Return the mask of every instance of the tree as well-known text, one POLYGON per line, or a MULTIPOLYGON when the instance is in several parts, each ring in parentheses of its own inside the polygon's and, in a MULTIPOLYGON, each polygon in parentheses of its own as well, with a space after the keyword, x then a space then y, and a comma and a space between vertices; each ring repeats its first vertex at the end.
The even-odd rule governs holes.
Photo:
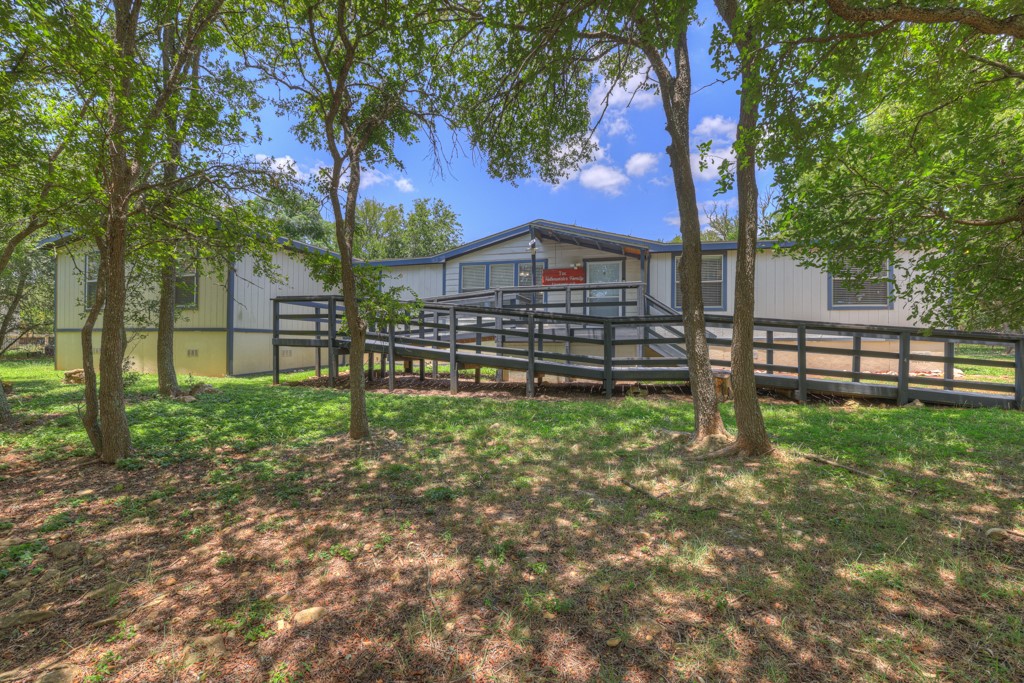
POLYGON ((489 167, 496 176, 519 177, 536 169, 542 177, 557 177, 589 157, 594 149, 586 103, 599 74, 610 94, 615 88, 656 90, 660 96, 670 141, 666 150, 672 170, 683 246, 681 265, 682 313, 695 415, 694 445, 728 437, 718 408, 705 325, 701 287, 701 243, 699 211, 690 160, 690 108, 692 87, 688 32, 695 17, 695 2, 659 3, 655 8, 624 2, 555 3, 495 1, 476 15, 481 30, 473 37, 478 51, 488 53, 488 68, 477 78, 480 95, 465 114, 472 131, 471 141, 489 154, 489 167))
MULTIPOLYGON (((1011 39, 980 30, 973 21, 919 24, 878 15, 867 26, 838 19, 825 6, 808 5, 782 19, 762 15, 778 51, 769 59, 764 114, 774 132, 766 146, 782 195, 778 237, 797 241, 801 260, 847 278, 853 285, 888 266, 894 269, 893 294, 911 302, 912 312, 924 325, 1024 329, 1024 287, 1018 274, 1024 266, 1024 150, 1019 141, 1024 138, 1024 57, 1011 39)), ((995 17, 1010 4, 971 3, 971 12, 990 10, 995 17)))
POLYGON ((703 241, 719 242, 728 241, 736 241, 739 233, 739 222, 738 215, 730 210, 729 206, 718 202, 714 202, 702 208, 707 222, 707 227, 702 230, 701 236, 703 241))
POLYGON ((271 234, 285 237, 328 249, 336 243, 333 223, 323 218, 319 202, 300 188, 287 186, 270 187, 265 196, 250 199, 250 209, 255 215, 259 216, 265 230, 271 234))
MULTIPOLYGON (((755 272, 759 231, 758 218, 760 208, 756 175, 759 138, 758 115, 760 104, 759 74, 751 53, 758 47, 758 37, 755 26, 742 14, 739 0, 716 0, 716 6, 724 24, 729 48, 720 53, 718 62, 724 66, 735 51, 735 77, 739 80, 740 96, 737 138, 734 146, 736 157, 734 176, 738 197, 736 270, 731 349, 731 379, 737 425, 737 438, 726 451, 758 456, 771 454, 774 448, 765 426, 758 400, 754 363, 755 272)), ((723 164, 721 171, 728 182, 729 165, 723 164)))
MULTIPOLYGON (((138 220, 147 206, 146 198, 156 191, 157 169, 167 157, 166 117, 180 99, 195 63, 223 10, 224 0, 197 0, 187 3, 169 3, 146 0, 113 0, 110 13, 89 13, 107 32, 102 43, 106 57, 92 66, 104 73, 106 86, 91 93, 103 115, 93 128, 97 187, 102 200, 101 216, 92 236, 99 253, 99 276, 97 304, 102 301, 103 322, 99 367, 101 380, 97 389, 91 358, 91 335, 99 310, 94 306, 83 329, 83 353, 86 376, 84 421, 102 463, 115 463, 131 451, 131 435, 125 407, 123 369, 128 291, 125 274, 130 254, 140 245, 138 228, 151 227, 156 223, 138 220), (179 16, 173 54, 160 51, 161 26, 179 16)), ((236 112, 220 112, 207 130, 214 132, 241 128, 236 112)), ((208 175, 209 165, 200 162, 189 174, 177 174, 175 184, 208 175)), ((217 147, 216 134, 209 139, 194 131, 193 145, 217 147)))
POLYGON ((53 274, 54 264, 48 254, 30 245, 23 244, 14 254, 6 270, 0 273, 0 357, 27 335, 53 334, 53 312, 54 308, 53 274))
POLYGON ((357 214, 356 255, 363 260, 373 260, 427 256, 451 249, 461 243, 462 233, 457 214, 442 200, 416 199, 412 210, 407 216, 402 205, 387 206, 377 200, 365 199, 358 205, 357 214))
POLYGON ((454 61, 447 52, 451 38, 449 16, 437 9, 436 3, 420 0, 392 3, 369 2, 361 0, 310 0, 301 5, 285 0, 252 3, 248 17, 252 23, 236 34, 238 49, 252 68, 288 93, 277 100, 279 109, 293 113, 298 121, 293 130, 302 142, 329 152, 331 165, 318 175, 319 189, 331 207, 341 268, 340 278, 350 343, 350 394, 349 437, 361 440, 369 435, 362 362, 364 357, 366 324, 360 309, 358 275, 354 267, 357 208, 362 170, 384 165, 402 167, 394 146, 399 141, 410 141, 417 133, 426 135, 437 150, 436 121, 451 106, 450 73, 454 61))

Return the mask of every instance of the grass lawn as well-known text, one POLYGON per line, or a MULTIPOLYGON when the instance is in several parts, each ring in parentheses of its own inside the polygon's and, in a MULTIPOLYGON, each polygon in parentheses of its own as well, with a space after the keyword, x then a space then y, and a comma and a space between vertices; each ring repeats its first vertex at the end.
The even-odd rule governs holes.
POLYGON ((129 411, 138 454, 114 469, 92 459, 77 417, 81 387, 65 385, 45 363, 0 363, 0 376, 16 385, 13 403, 25 423, 0 437, 0 672, 15 669, 29 680, 55 665, 90 681, 804 681, 1024 681, 1024 537, 986 538, 987 528, 1024 528, 1024 414, 1008 411, 767 403, 763 410, 783 452, 766 461, 691 461, 662 429, 685 430, 693 417, 687 397, 507 399, 373 391, 368 400, 374 440, 354 445, 341 434, 344 393, 304 386, 272 387, 268 378, 207 380, 219 390, 190 403, 156 398, 154 377, 142 376, 130 386, 129 411), (881 475, 870 479, 800 457, 813 453, 881 475))

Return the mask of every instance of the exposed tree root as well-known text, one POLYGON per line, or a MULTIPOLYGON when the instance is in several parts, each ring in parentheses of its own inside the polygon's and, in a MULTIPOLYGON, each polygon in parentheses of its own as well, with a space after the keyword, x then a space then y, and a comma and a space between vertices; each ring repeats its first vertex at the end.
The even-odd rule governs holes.
POLYGON ((845 470, 858 475, 878 480, 885 480, 884 477, 850 466, 819 456, 811 454, 806 454, 800 453, 799 456, 814 462, 827 465, 845 470))

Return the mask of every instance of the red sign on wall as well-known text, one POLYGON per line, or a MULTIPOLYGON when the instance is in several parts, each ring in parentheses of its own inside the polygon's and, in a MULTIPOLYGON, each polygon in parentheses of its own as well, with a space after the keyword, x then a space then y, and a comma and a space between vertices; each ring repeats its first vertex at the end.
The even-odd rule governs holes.
POLYGON ((585 283, 585 271, 581 268, 549 268, 542 271, 542 285, 560 285, 581 284, 585 283))

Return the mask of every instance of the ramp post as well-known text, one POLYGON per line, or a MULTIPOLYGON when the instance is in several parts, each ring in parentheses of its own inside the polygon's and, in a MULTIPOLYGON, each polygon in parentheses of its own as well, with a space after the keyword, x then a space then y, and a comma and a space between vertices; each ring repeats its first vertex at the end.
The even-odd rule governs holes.
POLYGON ((807 403, 807 361, 806 338, 806 325, 800 324, 797 329, 797 355, 798 377, 797 400, 801 403, 807 403))
POLYGON ((897 395, 897 405, 906 405, 909 401, 910 361, 910 336, 908 332, 901 332, 899 338, 898 378, 897 395))
POLYGON ((458 391, 457 344, 457 319, 454 305, 449 307, 449 348, 450 378, 450 392, 455 395, 458 391))
POLYGON ((395 385, 395 327, 393 322, 389 322, 388 327, 388 385, 389 391, 394 391, 395 385))
POLYGON ((614 328, 610 321, 605 321, 603 328, 604 375, 604 390, 607 397, 612 397, 614 393, 614 388, 615 384, 613 376, 612 363, 614 352, 614 328))
POLYGON ((335 301, 333 297, 328 299, 328 345, 329 349, 328 360, 328 371, 330 378, 330 386, 333 387, 337 386, 338 374, 338 351, 336 347, 337 331, 337 313, 335 301))
POLYGON ((276 298, 273 302, 273 379, 272 381, 274 385, 278 385, 280 381, 280 349, 279 345, 280 323, 279 317, 280 311, 280 303, 276 298))
POLYGON ((534 314, 532 312, 527 315, 528 339, 527 372, 526 375, 526 392, 528 397, 535 397, 535 349, 536 343, 534 314))

